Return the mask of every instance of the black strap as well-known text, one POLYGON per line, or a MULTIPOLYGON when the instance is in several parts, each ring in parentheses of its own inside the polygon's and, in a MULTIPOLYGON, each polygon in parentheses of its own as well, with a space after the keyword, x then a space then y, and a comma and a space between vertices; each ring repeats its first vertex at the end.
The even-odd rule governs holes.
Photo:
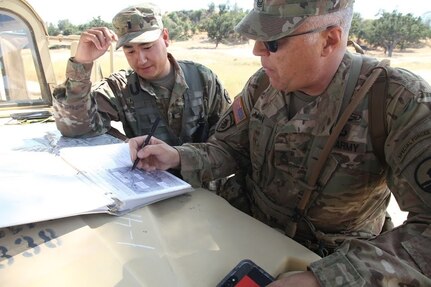
MULTIPOLYGON (((182 111, 187 111, 192 105, 191 101, 195 98, 193 94, 197 91, 203 91, 204 83, 201 75, 195 63, 188 61, 180 61, 178 63, 180 67, 183 72, 185 80, 188 86, 188 90, 186 92, 184 102, 184 110, 182 111)), ((208 111, 206 110, 208 103, 208 99, 203 98, 203 106, 204 112, 199 122, 199 126, 197 129, 198 137, 189 138, 186 131, 182 130, 181 134, 181 138, 183 142, 203 142, 207 140, 209 131, 208 115, 208 111)), ((186 119, 183 115, 183 121, 182 128, 186 127, 186 119)), ((203 93, 203 96, 206 97, 206 93, 203 93)))
POLYGON ((386 166, 386 162, 384 150, 384 146, 387 136, 386 111, 386 100, 388 93, 388 75, 387 70, 383 67, 384 76, 379 77, 375 84, 374 84, 372 88, 372 92, 369 97, 368 102, 369 124, 369 130, 374 153, 379 160, 382 165, 386 166))
POLYGON ((203 86, 203 82, 197 67, 194 63, 186 61, 180 61, 182 62, 178 62, 178 63, 180 67, 183 72, 185 79, 186 82, 189 87, 188 93, 192 93, 195 91, 201 91, 203 86))

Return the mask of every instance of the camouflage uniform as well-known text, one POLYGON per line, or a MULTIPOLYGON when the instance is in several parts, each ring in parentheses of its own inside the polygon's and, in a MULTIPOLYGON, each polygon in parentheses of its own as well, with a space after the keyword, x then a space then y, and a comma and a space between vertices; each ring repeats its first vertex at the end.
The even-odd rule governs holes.
MULTIPOLYGON (((386 165, 381 165, 371 143, 368 119, 368 94, 349 119, 324 165, 317 183, 317 191, 313 193, 304 217, 300 222, 294 239, 316 251, 329 251, 328 255, 308 266, 323 286, 431 286, 431 254, 428 249, 431 243, 431 87, 421 78, 403 69, 388 68, 388 93, 384 110, 388 135, 384 147, 386 165), (402 209, 409 212, 407 222, 391 231, 381 232, 391 191, 402 209)), ((297 221, 297 207, 307 187, 306 178, 313 168, 341 112, 346 82, 352 66, 352 55, 347 52, 331 82, 324 93, 289 118, 289 104, 295 93, 283 93, 270 86, 263 70, 257 71, 249 80, 241 94, 236 97, 231 107, 218 123, 215 135, 205 144, 187 144, 177 148, 180 154, 181 172, 184 178, 193 184, 241 171, 245 174, 245 189, 236 189, 236 193, 225 196, 266 224, 289 233, 292 222, 297 221)), ((306 17, 325 14, 352 6, 354 0, 311 0, 305 1, 283 0, 255 0, 254 9, 237 25, 236 30, 249 38, 261 41, 273 41, 293 33, 306 17)), ((364 57, 357 88, 362 85, 377 61, 364 57)))
MULTIPOLYGON (((177 61, 168 52, 168 59, 174 69, 174 75, 175 81, 171 92, 166 88, 157 87, 154 83, 141 78, 132 70, 122 70, 112 74, 107 78, 93 85, 90 80, 92 64, 82 64, 74 62, 73 57, 68 61, 65 84, 54 91, 54 114, 58 128, 63 135, 72 137, 81 136, 93 136, 105 133, 111 128, 111 121, 121 121, 127 137, 134 137, 148 133, 157 116, 161 117, 161 122, 154 135, 159 138, 171 144, 181 144, 185 142, 203 142, 214 132, 215 126, 220 116, 227 108, 231 102, 227 92, 223 87, 216 75, 208 68, 200 64, 189 61, 177 61)), ((161 12, 158 6, 151 3, 145 3, 140 5, 128 7, 120 11, 113 19, 113 26, 118 37, 117 49, 128 43, 150 43, 159 39, 164 31, 161 12)))
MULTIPOLYGON (((113 74, 108 78, 92 86, 90 79, 92 64, 77 64, 71 58, 68 63, 66 74, 67 79, 64 88, 57 88, 54 94, 54 114, 57 126, 63 135, 72 137, 81 136, 93 136, 105 133, 110 129, 110 122, 121 120, 127 137, 133 137, 142 135, 134 102, 124 98, 125 92, 119 92, 129 88, 127 84, 129 78, 136 74, 135 72, 122 70, 113 74)), ((162 99, 157 96, 153 87, 150 82, 141 79, 141 88, 153 98, 163 118, 176 136, 180 138, 182 133, 183 123, 184 96, 188 88, 183 72, 171 54, 167 55, 175 69, 175 84, 169 99, 169 105, 163 105, 162 99)), ((228 94, 214 73, 203 65, 194 63, 203 82, 200 110, 195 112, 202 115, 196 119, 196 125, 203 118, 207 120, 210 127, 210 133, 212 133, 220 116, 227 108, 230 103, 228 94)), ((154 136, 162 138, 164 135, 157 133, 166 132, 162 129, 157 129, 154 136)))
MULTIPOLYGON (((390 73, 389 92, 386 108, 388 135, 385 147, 387 167, 382 166, 374 154, 368 130, 367 99, 356 109, 346 125, 328 159, 318 182, 318 192, 313 195, 305 220, 299 225, 296 239, 303 244, 316 242, 330 247, 345 242, 337 251, 319 261, 309 265, 323 286, 431 286, 431 256, 428 249, 431 242, 431 133, 431 87, 420 78, 402 69, 389 68, 390 73), (397 199, 401 209, 410 212, 407 223, 391 231, 380 234, 390 195, 389 188, 397 199)), ((285 94, 270 87, 261 94, 257 94, 265 74, 261 69, 251 77, 245 88, 219 122, 214 138, 209 139, 209 145, 197 144, 176 147, 180 153, 182 176, 194 185, 203 180, 225 176, 239 170, 248 171, 246 179, 252 214, 261 221, 282 230, 286 228, 292 220, 296 206, 306 186, 305 174, 313 165, 340 113, 344 87, 353 57, 347 53, 326 92, 303 108, 292 118, 287 118, 291 93, 285 94)), ((372 68, 377 64, 376 60, 364 58, 358 86, 362 84, 372 68)))

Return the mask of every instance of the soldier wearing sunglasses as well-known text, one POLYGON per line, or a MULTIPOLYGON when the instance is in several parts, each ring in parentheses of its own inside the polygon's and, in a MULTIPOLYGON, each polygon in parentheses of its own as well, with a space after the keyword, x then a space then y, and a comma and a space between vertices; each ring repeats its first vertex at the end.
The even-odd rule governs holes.
POLYGON ((310 264, 307 271, 280 278, 268 286, 431 286, 431 188, 431 86, 420 77, 406 70, 389 67, 373 58, 352 54, 346 50, 353 11, 353 0, 255 0, 253 9, 236 27, 237 32, 256 41, 252 52, 261 59, 262 68, 253 75, 218 124, 214 136, 205 144, 188 144, 176 147, 169 146, 154 138, 144 150, 136 151, 146 136, 130 140, 131 157, 141 159, 137 167, 149 169, 180 168, 183 178, 196 186, 202 181, 242 172, 241 188, 225 189, 220 195, 237 207, 289 236, 322 256, 322 259, 310 264), (385 215, 392 192, 401 209, 410 212, 407 221, 395 229, 385 228, 385 215), (383 124, 386 133, 382 141, 383 159, 378 155, 379 145, 373 145, 371 131, 378 124, 383 124), (377 112, 381 117, 371 122, 369 104, 376 97, 383 97, 383 104, 377 112), (373 89, 383 83, 383 89, 373 89))

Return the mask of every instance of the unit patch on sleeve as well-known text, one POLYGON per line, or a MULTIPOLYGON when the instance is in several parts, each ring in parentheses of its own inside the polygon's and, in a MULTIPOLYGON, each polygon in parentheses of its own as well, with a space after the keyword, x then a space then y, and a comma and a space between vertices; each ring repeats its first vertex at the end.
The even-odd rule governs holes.
POLYGON ((431 157, 428 157, 420 163, 417 167, 415 171, 415 180, 419 187, 424 191, 428 193, 431 193, 431 157))
POLYGON ((224 132, 234 125, 234 119, 233 112, 228 112, 230 113, 225 114, 223 118, 221 118, 217 126, 216 131, 219 132, 224 132))

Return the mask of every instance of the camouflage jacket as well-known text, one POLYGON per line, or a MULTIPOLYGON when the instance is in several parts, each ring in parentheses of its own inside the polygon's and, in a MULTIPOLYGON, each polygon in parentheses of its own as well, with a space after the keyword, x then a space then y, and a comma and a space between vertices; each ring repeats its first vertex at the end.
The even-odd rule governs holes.
MULTIPOLYGON (((57 127, 63 135, 71 137, 84 136, 96 136, 107 132, 111 126, 111 121, 121 121, 127 137, 133 137, 141 135, 139 119, 141 115, 137 115, 133 102, 127 99, 126 94, 128 79, 137 78, 135 72, 131 70, 120 70, 102 81, 92 84, 90 79, 92 64, 79 64, 74 62, 72 57, 68 62, 66 73, 66 83, 54 90, 54 111, 57 127)), ((159 109, 158 114, 162 115, 162 121, 166 122, 176 136, 180 135, 185 122, 180 112, 184 106, 184 97, 189 87, 185 80, 184 73, 172 55, 167 55, 175 70, 175 83, 169 101, 169 106, 162 105, 155 92, 150 82, 141 79, 141 86, 144 92, 153 97, 155 102, 154 106, 159 109)), ((227 109, 231 102, 227 92, 223 87, 217 76, 208 68, 200 64, 187 61, 195 66, 202 79, 203 104, 209 126, 209 134, 214 133, 215 125, 223 112, 227 109)), ((157 133, 162 129, 157 129, 155 136, 160 137, 157 133)))
MULTIPOLYGON (((431 87, 421 78, 403 69, 389 68, 389 92, 386 103, 386 120, 388 135, 385 144, 386 166, 381 165, 373 151, 369 134, 368 115, 368 96, 356 109, 341 133, 322 170, 317 191, 312 196, 306 216, 308 224, 299 225, 297 237, 311 239, 317 235, 340 246, 334 252, 309 266, 323 286, 431 286, 431 225, 431 87), (401 209, 410 213, 404 225, 380 234, 391 190, 401 209)), ((247 170, 247 186, 252 206, 253 216, 270 225, 283 230, 292 220, 295 208, 305 190, 307 173, 313 166, 341 112, 343 94, 352 61, 352 55, 347 52, 335 76, 325 92, 291 118, 288 117, 291 94, 281 93, 270 86, 262 92, 261 81, 265 72, 261 70, 254 74, 220 121, 213 137, 209 139, 209 145, 199 144, 189 144, 176 148, 180 152, 182 177, 195 185, 201 181, 228 175, 240 170, 247 170)), ((357 88, 361 85, 378 62, 373 59, 364 57, 357 88)))

